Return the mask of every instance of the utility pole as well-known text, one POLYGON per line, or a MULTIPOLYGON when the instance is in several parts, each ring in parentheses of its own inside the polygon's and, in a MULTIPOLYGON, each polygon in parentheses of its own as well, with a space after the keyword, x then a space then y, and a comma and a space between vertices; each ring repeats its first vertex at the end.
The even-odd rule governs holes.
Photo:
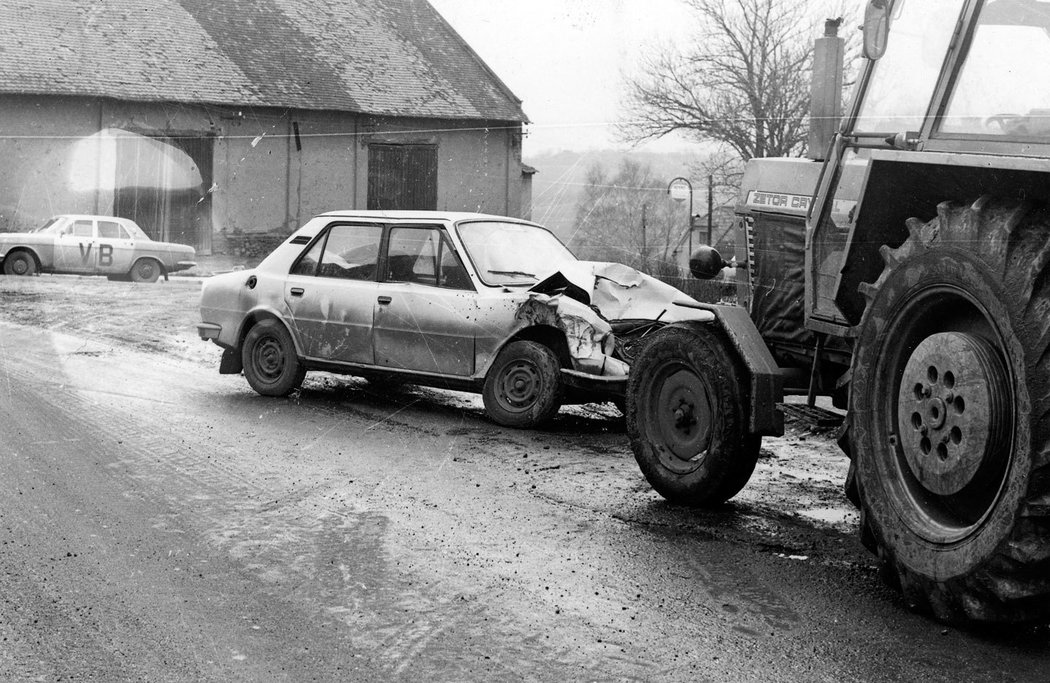
POLYGON ((707 221, 707 245, 713 247, 714 247, 713 240, 713 175, 709 174, 708 179, 708 190, 707 221))
POLYGON ((643 202, 642 209, 641 234, 642 270, 648 273, 646 234, 647 204, 643 202))

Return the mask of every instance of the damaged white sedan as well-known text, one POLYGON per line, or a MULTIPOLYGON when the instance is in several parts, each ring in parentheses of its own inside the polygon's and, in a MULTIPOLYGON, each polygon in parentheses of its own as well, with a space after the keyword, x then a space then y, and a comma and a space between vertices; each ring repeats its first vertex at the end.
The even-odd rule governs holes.
POLYGON ((634 345, 653 329, 677 321, 714 319, 708 311, 672 305, 673 301, 692 301, 677 289, 623 265, 579 261, 551 232, 538 225, 516 219, 465 213, 360 211, 328 213, 313 219, 293 234, 254 269, 215 276, 203 283, 199 335, 223 347, 220 373, 243 373, 253 389, 263 395, 281 396, 298 389, 308 369, 482 393, 487 414, 500 425, 532 427, 552 418, 562 404, 622 399, 634 345))

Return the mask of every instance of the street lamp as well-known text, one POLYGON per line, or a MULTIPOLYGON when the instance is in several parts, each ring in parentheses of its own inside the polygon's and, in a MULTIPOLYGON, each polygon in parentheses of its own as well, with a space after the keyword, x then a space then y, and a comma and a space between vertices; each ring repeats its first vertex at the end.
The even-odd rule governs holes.
POLYGON ((667 192, 676 202, 683 202, 688 196, 689 202, 689 209, 687 218, 688 224, 688 253, 692 255, 692 239, 693 193, 693 189, 690 181, 683 177, 676 177, 669 182, 667 192))

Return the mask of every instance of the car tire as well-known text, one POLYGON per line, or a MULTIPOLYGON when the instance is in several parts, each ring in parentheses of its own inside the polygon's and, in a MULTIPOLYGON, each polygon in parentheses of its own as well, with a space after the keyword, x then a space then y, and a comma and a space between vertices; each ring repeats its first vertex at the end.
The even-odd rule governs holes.
POLYGON ((305 368, 299 360, 290 333, 278 320, 267 319, 259 322, 252 327, 246 336, 241 348, 243 371, 250 386, 258 393, 265 396, 285 396, 300 387, 305 375, 305 368))
POLYGON ((37 272, 37 265, 34 256, 25 250, 20 250, 9 253, 4 260, 3 265, 3 272, 8 275, 28 276, 33 275, 37 272))
POLYGON ((506 345, 497 356, 486 377, 482 394, 486 412, 492 420, 504 426, 519 428, 531 428, 549 421, 558 411, 561 405, 560 366, 554 353, 547 347, 531 341, 515 341, 506 345))
POLYGON ((162 267, 160 263, 153 259, 149 258, 142 258, 135 262, 129 274, 131 281, 139 283, 152 283, 157 281, 162 271, 162 267))

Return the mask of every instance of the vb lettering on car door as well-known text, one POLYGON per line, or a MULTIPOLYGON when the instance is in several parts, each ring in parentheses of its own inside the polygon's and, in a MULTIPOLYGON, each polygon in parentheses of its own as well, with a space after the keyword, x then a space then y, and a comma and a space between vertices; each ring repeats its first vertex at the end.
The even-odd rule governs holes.
POLYGON ((116 221, 98 220, 97 225, 96 253, 97 265, 97 272, 108 274, 121 274, 126 273, 130 270, 134 254, 135 242, 127 230, 116 221))
POLYGON ((63 272, 80 273, 87 273, 94 272, 96 268, 97 256, 94 220, 78 218, 71 221, 61 232, 55 242, 55 253, 56 269, 63 272))

